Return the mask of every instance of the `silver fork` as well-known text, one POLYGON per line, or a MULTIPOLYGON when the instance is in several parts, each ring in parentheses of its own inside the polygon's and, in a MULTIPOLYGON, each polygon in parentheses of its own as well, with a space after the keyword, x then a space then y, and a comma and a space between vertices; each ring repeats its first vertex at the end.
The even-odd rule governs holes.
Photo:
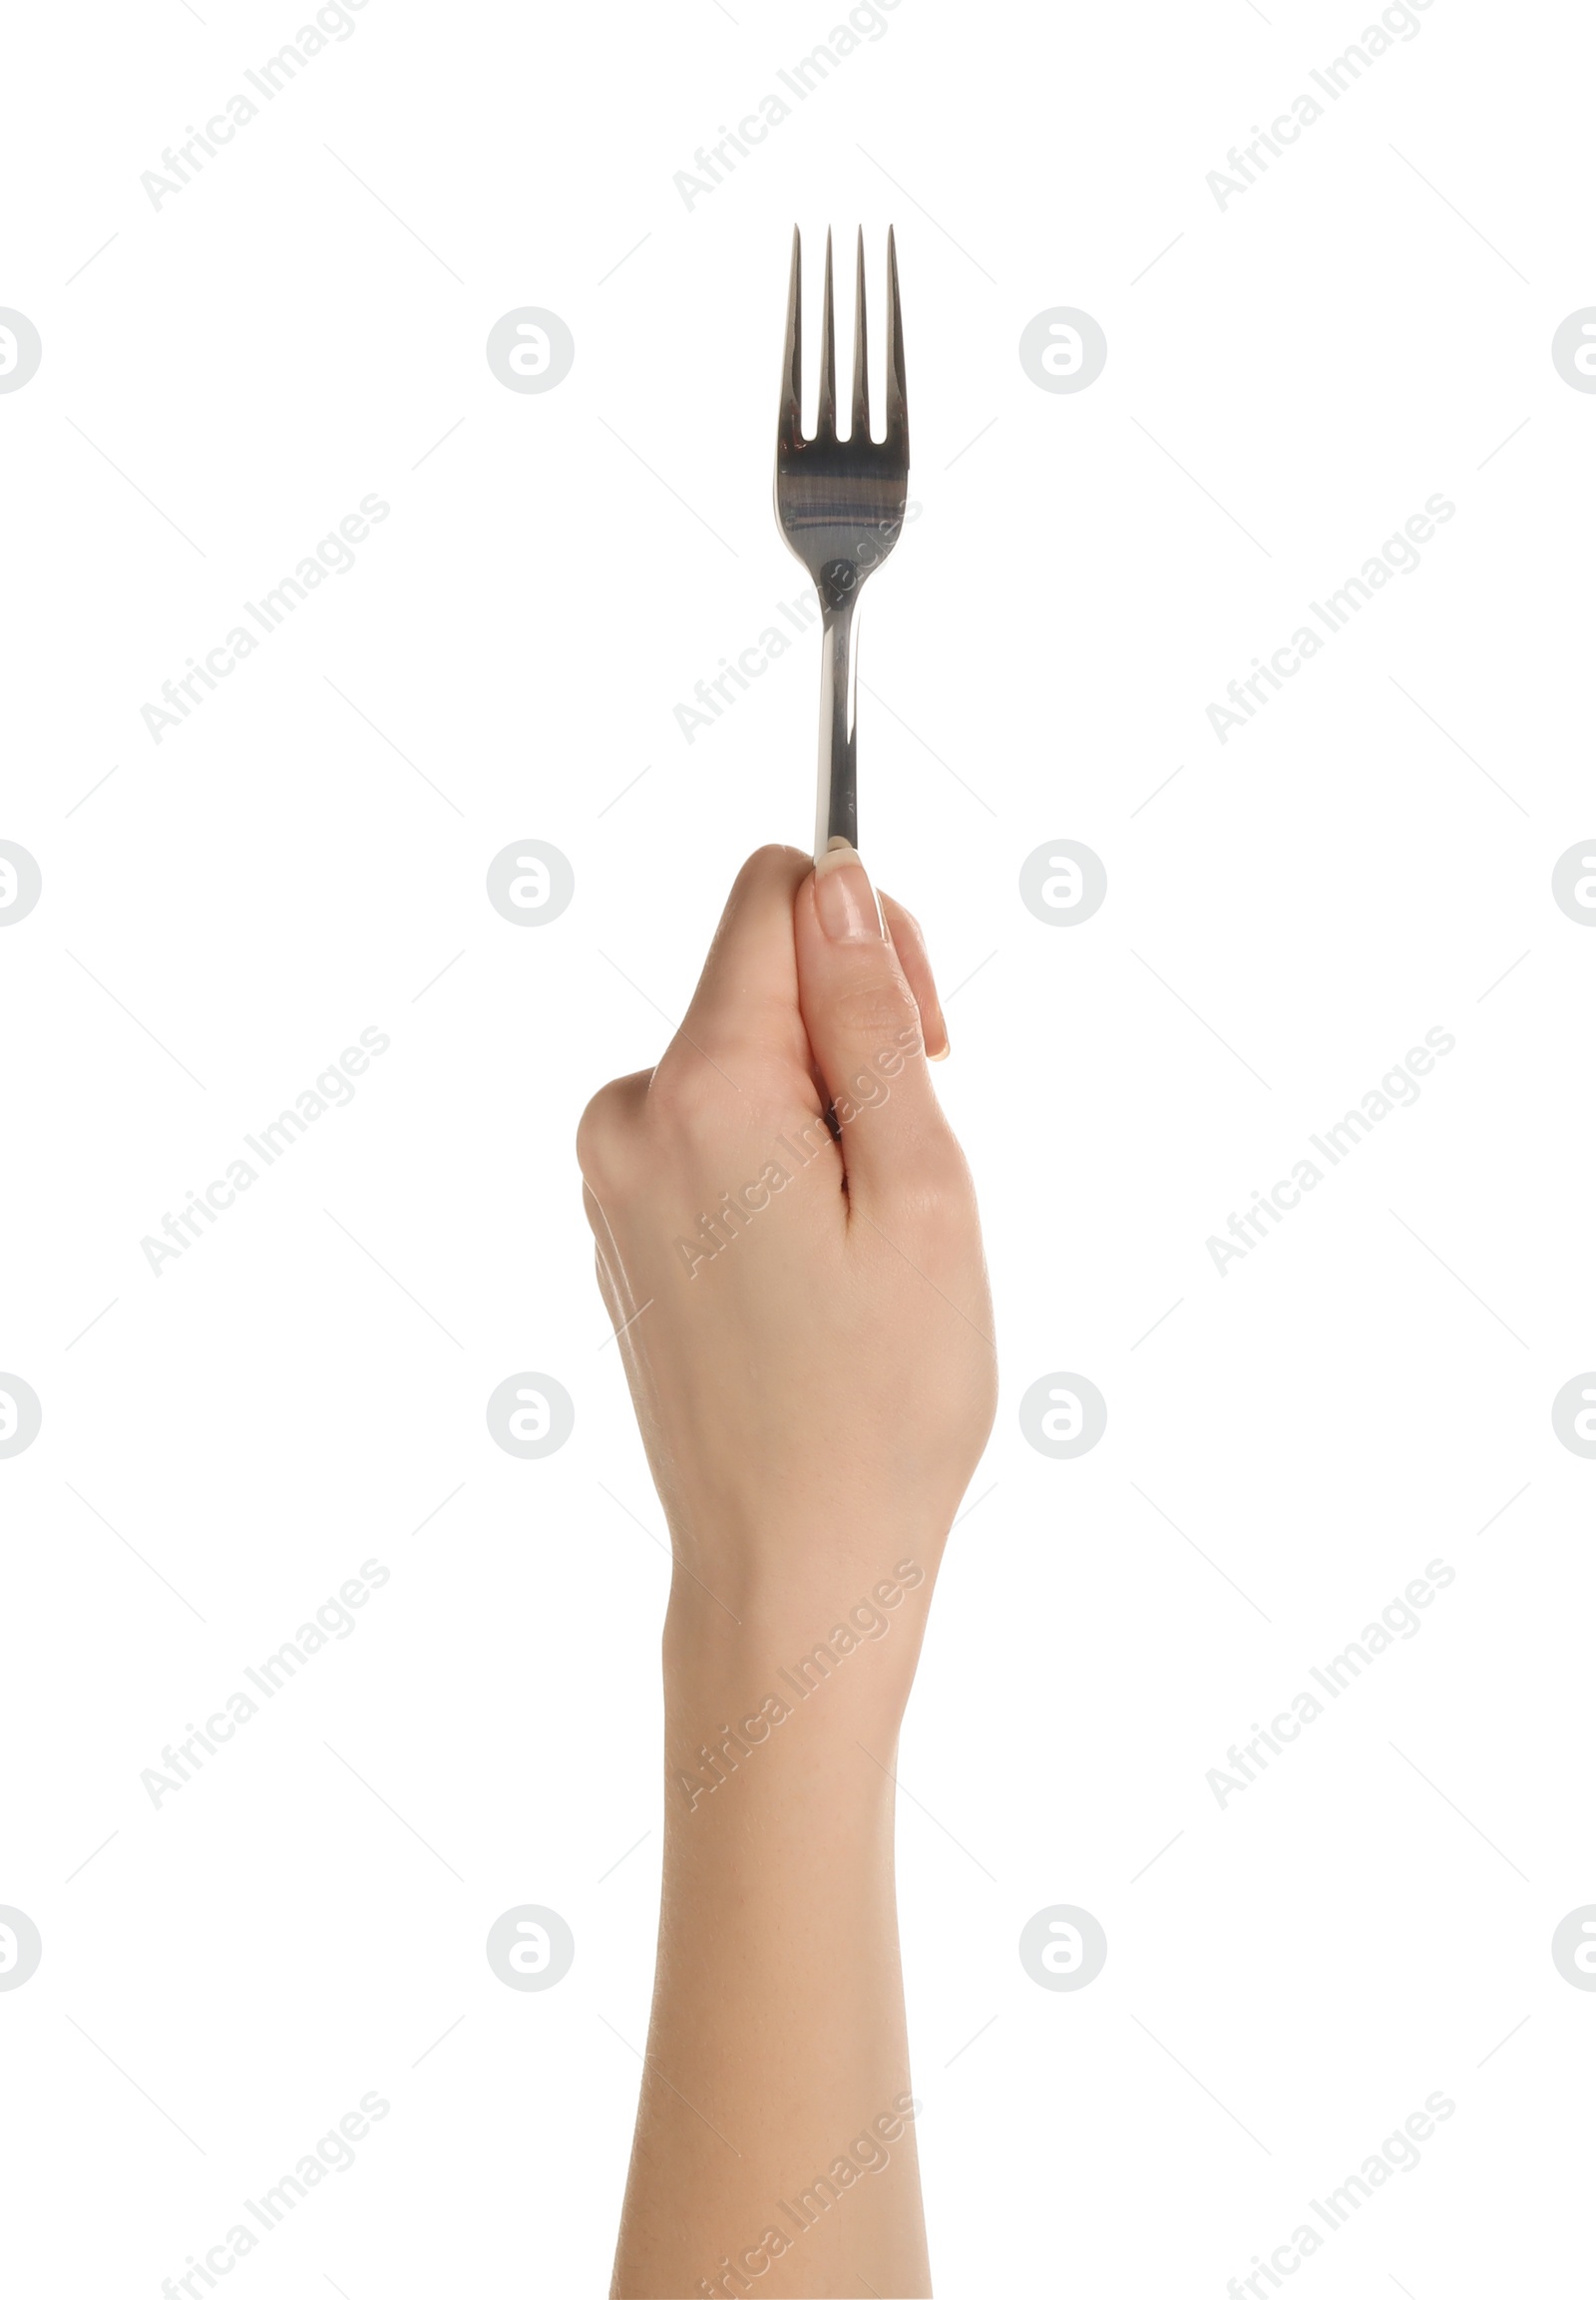
POLYGON ((856 758, 857 601, 864 582, 891 551, 901 531, 907 500, 909 444, 899 286, 894 237, 889 227, 887 247, 886 434, 880 443, 871 438, 866 341, 865 265, 862 228, 858 240, 854 366, 850 436, 837 437, 831 234, 827 233, 817 426, 811 440, 801 430, 801 242, 795 227, 775 471, 775 511, 786 543, 814 579, 821 604, 823 638, 816 861, 834 844, 858 845, 856 758))

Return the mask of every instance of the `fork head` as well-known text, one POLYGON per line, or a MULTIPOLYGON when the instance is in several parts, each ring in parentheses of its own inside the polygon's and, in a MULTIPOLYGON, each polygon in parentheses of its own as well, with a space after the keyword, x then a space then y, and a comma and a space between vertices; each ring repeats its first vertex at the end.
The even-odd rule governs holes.
POLYGON ((858 238, 852 417, 848 439, 837 437, 832 246, 827 234, 817 426, 812 439, 801 430, 801 241, 795 226, 782 381, 775 477, 775 513, 789 547, 812 575, 824 607, 835 612, 850 604, 868 575, 890 552, 900 534, 907 497, 909 442, 899 287, 894 237, 889 227, 885 438, 878 442, 871 435, 867 357, 865 270, 862 228, 858 238))

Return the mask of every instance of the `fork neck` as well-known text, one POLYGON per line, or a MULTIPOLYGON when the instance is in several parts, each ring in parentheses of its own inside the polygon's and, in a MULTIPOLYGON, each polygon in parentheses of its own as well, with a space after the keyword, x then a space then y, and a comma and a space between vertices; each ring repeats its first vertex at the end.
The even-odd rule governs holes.
POLYGON ((836 839, 858 847, 856 763, 856 715, 857 647, 855 613, 859 593, 855 588, 834 604, 823 595, 821 705, 820 711, 818 796, 815 849, 817 863, 836 839))

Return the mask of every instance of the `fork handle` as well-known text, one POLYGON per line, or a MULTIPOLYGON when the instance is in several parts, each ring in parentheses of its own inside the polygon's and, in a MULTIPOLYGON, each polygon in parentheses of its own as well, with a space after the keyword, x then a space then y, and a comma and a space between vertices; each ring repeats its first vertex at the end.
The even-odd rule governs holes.
POLYGON ((857 848, 856 717, 857 655, 854 616, 856 596, 851 596, 838 605, 824 605, 815 858, 818 863, 836 840, 857 848))

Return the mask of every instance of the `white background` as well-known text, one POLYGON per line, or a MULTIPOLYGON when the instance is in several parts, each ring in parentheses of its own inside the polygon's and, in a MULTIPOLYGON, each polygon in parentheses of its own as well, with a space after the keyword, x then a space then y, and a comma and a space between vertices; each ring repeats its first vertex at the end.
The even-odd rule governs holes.
POLYGON ((1550 1398, 1591 1363, 1591 936, 1552 904, 1552 863, 1590 833, 1591 400, 1553 370, 1554 327, 1591 301, 1587 15, 1445 0, 1224 211, 1204 182, 1369 21, 1332 0, 969 12, 914 0, 691 210, 671 179, 833 27, 824 9, 736 0, 549 12, 380 0, 159 211, 139 179, 298 29, 268 0, 147 0, 12 22, 1 299, 38 325, 43 366, 0 406, 8 689, 0 831, 39 859, 44 898, 0 943, 8 1112, 0 1363, 41 1395, 43 1434, 0 1469, 7 1802, 0 1894, 41 1929, 41 1969, 0 2003, 12 2282, 34 2294, 157 2294, 373 2089, 392 2112, 236 2273, 243 2299, 605 2289, 652 1972, 662 1527, 596 1288, 571 1139, 591 1090, 657 1055, 743 854, 811 830, 817 648, 799 645, 689 747, 671 713, 803 589, 768 508, 789 230, 899 230, 919 518, 872 590, 863 628, 862 849, 927 926, 953 1028, 941 1086, 982 1190, 1005 1386, 997 1430, 949 1557, 903 1744, 899 1888, 937 2289, 1221 2295, 1438 2089, 1456 2112, 1301 2273, 1313 2298, 1571 2290, 1590 2164, 1592 2000, 1553 1969, 1552 1926, 1596 1894, 1588 1772, 1592 1466, 1554 1438, 1550 1398), (139 1776, 370 1557, 392 1578, 301 1678, 157 1810, 139 1776), (1456 1581, 1332 1712, 1222 1811, 1204 1777, 1435 1557, 1456 1581), (158 1279, 139 1245, 371 1024, 392 1046, 336 1109, 158 1279), (139 712, 373 491, 392 514, 225 685, 157 746, 139 712), (1456 1049, 1254 1253, 1219 1276, 1204 1243, 1437 1025, 1456 1049), (1456 516, 1284 692, 1221 746, 1204 712, 1439 491, 1456 516), (562 1911, 578 1955, 558 1989, 516 1995, 486 1965, 487 1926, 518 1901, 562 1911), (484 898, 488 861, 529 836, 571 857, 578 895, 562 920, 518 932, 484 898), (1045 1993, 1019 1967, 1020 1925, 1055 1901, 1095 1912, 1110 1955, 1086 1992, 1045 1993), (1061 837, 1102 855, 1110 893, 1092 922, 1060 933, 1019 904, 1021 861, 1061 837), (520 304, 558 311, 578 352, 556 391, 508 392, 483 357, 490 325, 520 304), (485 1398, 528 1367, 571 1390, 576 1435, 542 1463, 494 1447, 485 1398), (1020 329, 1058 304, 1095 315, 1110 355, 1089 391, 1046 394, 1020 368, 1020 329), (1023 1442, 1017 1398, 1058 1368, 1101 1387, 1107 1436, 1072 1463, 1023 1442))

